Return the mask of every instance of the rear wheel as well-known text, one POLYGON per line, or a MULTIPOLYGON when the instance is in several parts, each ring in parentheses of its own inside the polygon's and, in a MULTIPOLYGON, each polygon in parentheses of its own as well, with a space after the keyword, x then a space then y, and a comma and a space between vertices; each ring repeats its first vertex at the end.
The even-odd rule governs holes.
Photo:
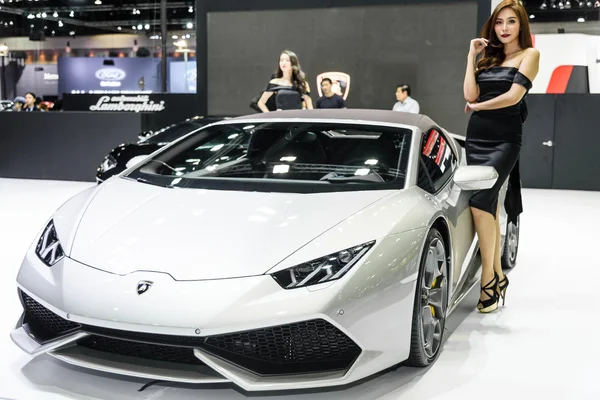
POLYGON ((511 222, 507 221, 506 233, 501 260, 502 265, 503 269, 511 269, 516 266, 516 262, 518 250, 519 242, 519 233, 520 217, 517 217, 517 221, 515 225, 511 222))
POLYGON ((438 357, 442 342, 448 302, 448 259, 445 248, 443 237, 437 229, 431 229, 427 237, 421 260, 419 275, 417 282, 416 294, 413 312, 411 346, 409 358, 405 364, 416 367, 427 367, 438 357))

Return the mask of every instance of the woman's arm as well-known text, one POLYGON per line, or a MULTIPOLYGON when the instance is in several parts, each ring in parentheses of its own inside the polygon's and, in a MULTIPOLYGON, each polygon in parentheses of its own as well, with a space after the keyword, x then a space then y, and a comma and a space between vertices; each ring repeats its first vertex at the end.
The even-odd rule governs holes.
POLYGON ((266 104, 268 100, 274 93, 275 92, 269 92, 265 91, 257 103, 258 107, 265 113, 270 111, 266 105, 266 104))
MULTIPOLYGON (((468 103, 467 107, 474 111, 491 110, 513 106, 519 102, 527 92, 526 88, 520 84, 513 83, 509 91, 501 95, 487 101, 480 103, 472 104, 468 103)), ((540 55, 538 49, 531 48, 527 50, 519 68, 519 72, 526 76, 532 82, 535 78, 539 70, 539 61, 540 55)))
MULTIPOLYGON (((302 97, 306 105, 306 109, 313 109, 313 105, 311 97, 308 94, 306 94, 302 96, 302 97)), ((310 93, 310 87, 308 83, 308 82, 305 83, 306 91, 308 93, 310 93)))
POLYGON ((463 87, 464 97, 467 102, 475 102, 478 100, 480 91, 475 78, 475 68, 477 57, 484 49, 487 46, 488 40, 483 38, 478 38, 471 40, 470 45, 463 87))
POLYGON ((303 95, 303 99, 306 105, 306 109, 313 109, 313 105, 311 97, 307 95, 303 95))
POLYGON ((479 97, 479 88, 476 81, 475 76, 475 64, 476 56, 470 52, 467 59, 467 64, 464 81, 463 89, 464 93, 464 97, 467 102, 476 102, 479 97))

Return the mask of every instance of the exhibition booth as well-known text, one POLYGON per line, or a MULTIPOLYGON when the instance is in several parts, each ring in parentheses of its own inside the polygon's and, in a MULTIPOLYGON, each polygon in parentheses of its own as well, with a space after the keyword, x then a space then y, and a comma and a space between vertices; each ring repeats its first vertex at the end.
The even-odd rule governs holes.
POLYGON ((497 65, 472 80, 466 54, 500 0, 212 0, 133 2, 90 0, 0 1, 0 32, 19 32, 0 44, 1 69, 0 136, 0 213, 3 262, 0 277, 0 354, 0 398, 130 400, 161 397, 176 399, 413 400, 531 397, 599 399, 600 382, 595 378, 600 345, 592 339, 583 352, 572 351, 582 321, 595 311, 595 291, 581 289, 581 282, 600 279, 600 264, 581 249, 600 224, 600 137, 596 134, 600 104, 600 29, 575 32, 577 24, 600 21, 600 1, 516 0, 508 5, 522 14, 496 20, 491 29, 506 29, 504 50, 517 45, 515 21, 530 21, 533 46, 542 54, 534 84, 516 66, 532 54, 516 49, 512 65, 497 65), (550 29, 543 21, 564 12, 572 24, 550 29), (513 93, 527 89, 526 98, 509 95, 487 108, 473 103, 513 93), (19 109, 33 91, 44 110, 19 109), (328 96, 337 108, 305 110, 328 96), (412 102, 421 107, 418 113, 392 111, 412 102), (193 36, 193 51, 180 38, 193 36))

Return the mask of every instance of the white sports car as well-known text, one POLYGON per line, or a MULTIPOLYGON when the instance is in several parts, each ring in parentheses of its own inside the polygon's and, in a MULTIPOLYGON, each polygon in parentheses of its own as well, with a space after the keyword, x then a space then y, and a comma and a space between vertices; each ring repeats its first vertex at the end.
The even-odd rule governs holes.
MULTIPOLYGON (((498 176, 492 167, 466 167, 460 141, 426 116, 386 111, 348 110, 282 111, 237 118, 206 126, 155 152, 119 175, 68 200, 48 221, 26 255, 16 281, 24 312, 11 336, 18 346, 33 356, 47 353, 67 363, 102 371, 157 380, 193 383, 231 382, 248 391, 311 388, 351 383, 403 362, 415 366, 427 366, 435 360, 441 347, 445 319, 479 278, 478 248, 468 202, 472 190, 492 187, 498 176)), ((518 230, 513 227, 506 241, 504 261, 514 265, 518 230)))

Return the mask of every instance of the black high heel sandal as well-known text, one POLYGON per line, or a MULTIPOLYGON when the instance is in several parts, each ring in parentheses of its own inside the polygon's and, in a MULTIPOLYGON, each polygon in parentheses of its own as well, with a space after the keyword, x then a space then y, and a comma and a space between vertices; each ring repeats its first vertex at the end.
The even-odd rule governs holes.
POLYGON ((477 305, 477 309, 482 313, 488 313, 493 311, 498 308, 498 294, 497 292, 499 276, 494 272, 494 278, 483 287, 482 286, 481 291, 491 298, 484 300, 480 299, 477 305))
POLYGON ((504 306, 505 302, 505 300, 506 290, 509 285, 509 281, 507 275, 505 275, 503 280, 499 281, 498 284, 498 299, 502 297, 502 306, 504 306))

